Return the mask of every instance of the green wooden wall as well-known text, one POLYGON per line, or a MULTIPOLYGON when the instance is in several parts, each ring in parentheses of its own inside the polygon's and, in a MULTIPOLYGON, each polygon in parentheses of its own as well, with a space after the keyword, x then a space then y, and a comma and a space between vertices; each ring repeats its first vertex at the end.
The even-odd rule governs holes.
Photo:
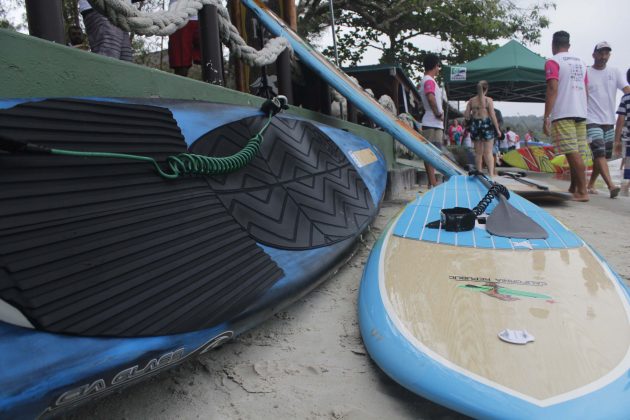
MULTIPOLYGON (((131 97, 205 100, 236 105, 258 106, 264 101, 257 97, 221 87, 178 76, 165 72, 117 60, 54 43, 11 31, 0 29, 0 98, 48 97, 131 97)), ((385 133, 297 107, 292 107, 287 112, 309 119, 347 130, 367 140, 381 149, 386 158, 390 169, 394 166, 394 150, 392 137, 385 133)))

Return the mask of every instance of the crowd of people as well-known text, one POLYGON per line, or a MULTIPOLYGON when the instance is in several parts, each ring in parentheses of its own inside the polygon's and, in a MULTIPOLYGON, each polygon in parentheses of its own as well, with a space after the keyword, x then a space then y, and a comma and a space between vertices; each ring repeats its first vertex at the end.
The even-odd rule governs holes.
POLYGON ((570 35, 565 31, 559 31, 553 34, 552 43, 553 57, 546 61, 545 70, 547 85, 543 131, 553 138, 558 152, 565 155, 569 165, 571 180, 569 189, 575 201, 589 202, 589 194, 596 194, 595 181, 600 174, 609 189, 610 198, 615 198, 619 193, 620 187, 612 182, 606 159, 612 156, 615 128, 616 93, 619 89, 626 94, 625 99, 630 93, 630 80, 625 80, 619 71, 607 65, 612 49, 611 45, 604 41, 596 44, 592 53, 593 65, 588 67, 580 58, 570 53, 570 35), (586 181, 585 158, 589 146, 593 157, 593 167, 589 182, 586 181))
MULTIPOLYGON (((620 193, 620 186, 613 183, 607 160, 612 158, 613 152, 626 156, 622 161, 630 161, 630 146, 623 150, 621 137, 623 128, 630 130, 628 121, 630 110, 630 69, 625 76, 617 69, 607 65, 612 49, 611 45, 604 41, 596 44, 592 54, 593 64, 588 66, 579 58, 570 53, 570 35, 564 31, 558 31, 552 37, 552 49, 553 57, 546 61, 545 72, 547 82, 543 132, 551 138, 558 154, 565 154, 571 175, 569 191, 575 201, 589 201, 589 194, 598 194, 595 183, 600 175, 607 186, 612 199, 620 193), (585 162, 590 150, 593 160, 591 175, 587 183, 585 162), (616 97, 618 89, 624 93, 621 103, 617 106, 616 97)), ((477 83, 477 94, 466 103, 463 125, 458 119, 453 119, 444 137, 442 121, 441 91, 434 79, 441 65, 438 56, 429 54, 424 62, 426 71, 419 88, 426 111, 422 120, 424 136, 438 146, 452 145, 474 150, 474 161, 476 170, 481 171, 485 165, 490 176, 494 176, 502 155, 521 146, 520 136, 508 126, 502 131, 493 99, 487 96, 489 85, 485 80, 477 83)), ((528 130, 524 137, 525 146, 535 140, 532 131, 528 130)), ((435 176, 431 172, 429 179, 429 188, 435 185, 435 176)), ((630 169, 626 165, 623 178, 630 179, 630 169)))

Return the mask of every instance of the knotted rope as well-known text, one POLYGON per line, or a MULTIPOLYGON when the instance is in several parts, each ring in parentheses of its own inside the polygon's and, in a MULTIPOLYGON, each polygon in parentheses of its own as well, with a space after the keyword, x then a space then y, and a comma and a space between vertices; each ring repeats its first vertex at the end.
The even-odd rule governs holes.
POLYGON ((261 67, 275 62, 280 53, 287 49, 291 50, 289 42, 286 38, 280 37, 269 39, 260 51, 247 44, 240 35, 236 27, 231 23, 228 10, 222 5, 220 0, 180 0, 171 4, 168 10, 152 12, 146 12, 139 10, 124 0, 87 0, 95 9, 105 16, 115 25, 126 31, 144 35, 155 35, 162 36, 169 35, 186 25, 191 16, 195 16, 204 5, 213 5, 217 7, 219 20, 219 30, 223 43, 228 46, 232 55, 251 66, 261 67))

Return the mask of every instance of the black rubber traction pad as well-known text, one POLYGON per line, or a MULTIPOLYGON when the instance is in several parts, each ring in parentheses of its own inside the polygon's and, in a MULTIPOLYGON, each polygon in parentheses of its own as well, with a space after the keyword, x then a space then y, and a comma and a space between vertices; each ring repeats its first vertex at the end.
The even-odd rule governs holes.
MULTIPOLYGON (((149 164, 119 159, 69 157, 46 155, 7 154, 0 151, 0 298, 20 309, 37 328, 53 332, 95 336, 141 336, 180 333, 209 327, 231 318, 254 301, 283 275, 282 271, 229 214, 203 177, 191 177, 170 182, 158 176, 149 164)), ((180 130, 168 109, 158 107, 83 100, 47 100, 27 103, 0 112, 0 133, 10 137, 52 147, 78 150, 129 153, 151 156, 163 163, 166 156, 186 151, 186 146, 180 130)))
MULTIPOLYGON (((265 133, 261 150, 253 162, 243 169, 225 176, 211 177, 210 184, 232 216, 253 237, 260 243, 279 248, 300 250, 329 245, 359 234, 367 225, 378 210, 366 185, 354 167, 331 139, 310 122, 277 116, 265 133)), ((228 155, 241 149, 245 144, 259 129, 263 122, 261 118, 253 117, 225 125, 203 136, 192 145, 191 151, 195 153, 216 156, 228 155)))

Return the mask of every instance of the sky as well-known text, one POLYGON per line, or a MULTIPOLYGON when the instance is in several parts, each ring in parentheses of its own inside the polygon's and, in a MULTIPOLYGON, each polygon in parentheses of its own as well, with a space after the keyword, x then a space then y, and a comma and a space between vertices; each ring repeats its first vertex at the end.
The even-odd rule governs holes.
MULTIPOLYGON (((630 0, 555 0, 557 6, 555 10, 551 9, 546 13, 551 22, 549 28, 543 29, 539 45, 526 45, 530 49, 546 58, 551 56, 551 41, 553 33, 563 29, 571 34, 571 46, 570 51, 582 59, 588 65, 592 64, 592 54, 595 44, 601 41, 608 41, 612 47, 612 51, 608 66, 612 66, 623 70, 623 75, 630 66, 630 42, 628 28, 630 24, 630 0)), ((530 115, 543 116, 544 104, 497 102, 496 106, 501 110, 504 116, 530 115)), ((432 49, 439 53, 440 47, 440 42, 426 37, 420 40, 423 48, 432 49)), ((378 54, 369 54, 361 64, 376 64, 378 60, 378 54)), ((537 0, 515 0, 515 3, 524 5, 533 3, 537 0)), ((502 45, 509 40, 503 40, 496 43, 502 45)), ((460 108, 464 107, 465 103, 460 102, 460 108)), ((617 99, 621 98, 620 92, 617 99)))

